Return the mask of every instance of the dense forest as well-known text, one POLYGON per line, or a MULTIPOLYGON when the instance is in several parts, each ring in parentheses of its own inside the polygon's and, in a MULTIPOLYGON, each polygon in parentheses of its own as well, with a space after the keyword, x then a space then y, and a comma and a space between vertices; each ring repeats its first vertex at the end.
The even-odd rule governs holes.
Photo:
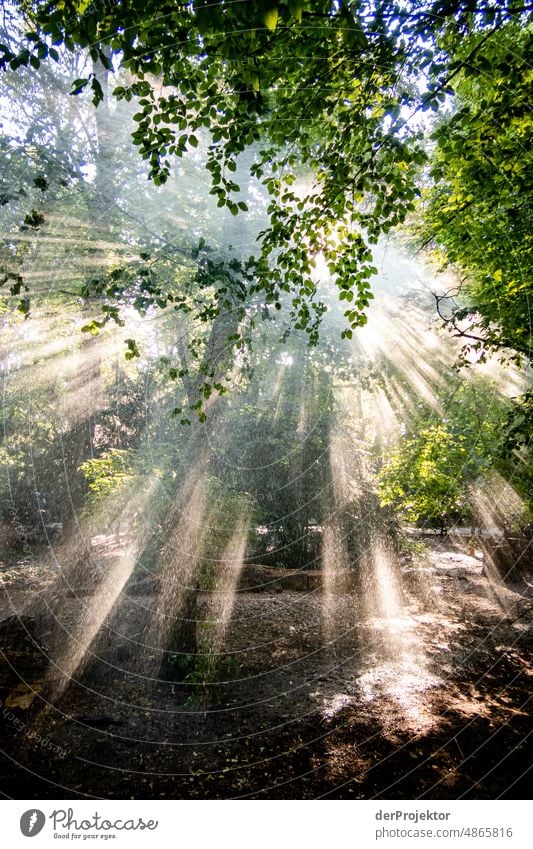
POLYGON ((0 355, 2 427, 0 450, 0 791, 14 798, 493 798, 521 796, 528 768, 528 644, 532 604, 533 480, 531 114, 533 6, 511 0, 188 0, 4 0, 0 17, 0 355))

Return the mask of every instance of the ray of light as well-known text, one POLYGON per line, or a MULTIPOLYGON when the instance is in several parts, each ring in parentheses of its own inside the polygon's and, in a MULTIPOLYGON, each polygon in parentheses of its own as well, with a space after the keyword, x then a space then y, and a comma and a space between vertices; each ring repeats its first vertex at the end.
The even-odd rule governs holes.
POLYGON ((428 659, 417 621, 407 606, 398 565, 393 554, 377 536, 370 551, 362 564, 364 575, 364 590, 363 605, 366 615, 363 640, 366 645, 365 650, 373 659, 368 669, 358 677, 357 682, 364 698, 369 701, 384 697, 393 701, 404 718, 405 724, 413 729, 426 731, 434 724, 435 718, 425 694, 440 683, 438 677, 430 671, 428 659))
POLYGON ((161 574, 161 591, 152 621, 147 627, 145 639, 146 646, 158 646, 162 652, 167 651, 170 635, 186 617, 186 606, 191 593, 195 591, 196 582, 200 567, 205 534, 208 529, 206 518, 206 475, 205 464, 200 460, 192 468, 176 499, 175 504, 168 517, 167 524, 169 531, 161 556, 162 569, 161 574))
MULTIPOLYGON (((57 594, 64 595, 65 585, 76 595, 80 590, 78 581, 89 581, 92 594, 83 596, 83 604, 75 625, 60 624, 66 634, 64 646, 50 668, 46 691, 50 701, 55 702, 65 690, 89 653, 92 642, 114 609, 133 570, 138 556, 150 531, 148 526, 144 525, 128 539, 125 546, 116 557, 109 558, 103 567, 95 564, 91 567, 90 558, 83 554, 83 548, 91 544, 92 522, 84 523, 82 540, 76 534, 63 546, 59 566, 66 573, 59 576, 55 586, 48 591, 48 610, 58 622, 62 613, 61 608, 57 613, 57 594), (63 559, 67 552, 71 560, 66 564, 63 559)), ((125 523, 131 530, 133 517, 131 512, 145 509, 153 497, 158 481, 154 477, 149 484, 137 485, 135 493, 130 493, 131 499, 121 508, 115 507, 114 522, 125 523)))
POLYGON ((350 562, 346 544, 339 522, 334 517, 328 519, 323 525, 321 559, 323 578, 322 616, 324 641, 327 648, 335 650, 336 646, 335 636, 341 634, 350 623, 346 623, 345 614, 342 622, 337 615, 337 598, 346 588, 346 578, 350 571, 350 562))
POLYGON ((509 532, 520 520, 524 514, 525 507, 523 499, 509 481, 505 480, 501 474, 492 468, 481 483, 471 486, 470 491, 470 502, 479 527, 484 530, 499 535, 502 531, 509 532))
POLYGON ((243 566, 249 532, 249 516, 243 516, 239 521, 220 559, 216 563, 217 574, 215 578, 214 590, 208 605, 208 619, 213 625, 213 630, 210 639, 210 651, 215 655, 220 653, 225 642, 235 603, 236 594, 243 566))

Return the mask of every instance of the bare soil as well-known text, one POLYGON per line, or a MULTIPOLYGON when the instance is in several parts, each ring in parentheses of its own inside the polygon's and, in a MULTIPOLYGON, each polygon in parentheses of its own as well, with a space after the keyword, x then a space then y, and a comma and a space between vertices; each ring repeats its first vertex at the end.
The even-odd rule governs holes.
MULTIPOLYGON (((330 597, 326 608, 322 590, 238 593, 226 639, 222 679, 208 687, 193 681, 180 685, 156 680, 157 658, 144 657, 140 666, 132 640, 101 641, 92 647, 98 658, 84 666, 58 701, 44 710, 39 696, 27 710, 5 709, 0 728, 0 792, 11 798, 461 798, 518 798, 525 795, 530 764, 529 735, 531 589, 527 582, 512 586, 491 582, 482 571, 482 559, 464 552, 460 540, 432 538, 427 558, 403 570, 401 606, 386 617, 372 614, 354 592, 330 597)), ((51 574, 34 570, 29 580, 12 574, 1 597, 1 615, 23 611, 45 588, 51 574)), ((155 596, 134 594, 122 606, 116 631, 133 634, 135 622, 153 608, 155 596)), ((65 630, 78 621, 84 600, 76 597, 63 599, 65 630)), ((47 635, 52 658, 65 636, 57 631, 47 635)))

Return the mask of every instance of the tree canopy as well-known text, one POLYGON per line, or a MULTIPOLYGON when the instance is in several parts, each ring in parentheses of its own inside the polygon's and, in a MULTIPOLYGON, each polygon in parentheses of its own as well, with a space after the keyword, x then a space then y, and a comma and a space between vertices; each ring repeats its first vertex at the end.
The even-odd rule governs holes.
MULTIPOLYGON (((430 246, 445 264, 453 264, 460 273, 457 289, 449 292, 442 306, 442 315, 464 343, 466 352, 482 352, 506 349, 508 353, 530 358, 532 349, 531 303, 532 277, 531 151, 533 124, 530 108, 532 73, 527 60, 533 45, 532 28, 510 23, 491 44, 486 43, 478 62, 480 69, 465 66, 457 78, 453 105, 438 123, 432 135, 435 147, 430 163, 430 181, 422 192, 419 230, 422 241, 430 246)), ((481 42, 482 34, 476 32, 464 45, 463 54, 481 42)))
MULTIPOLYGON (((458 210, 476 190, 467 177, 493 186, 492 173, 507 156, 504 137, 494 162, 487 155, 498 122, 514 103, 507 144, 517 139, 525 145, 528 128, 525 97, 529 80, 523 66, 530 37, 528 4, 487 0, 417 0, 409 3, 332 0, 255 0, 251 2, 109 2, 26 1, 16 4, 27 25, 22 42, 0 44, 0 68, 33 72, 45 61, 60 61, 60 50, 88 52, 94 70, 72 80, 71 94, 78 95, 89 87, 96 106, 106 97, 99 67, 121 76, 113 96, 135 103, 133 141, 148 164, 151 179, 158 185, 167 181, 174 158, 198 146, 203 133, 209 136, 206 164, 213 196, 232 215, 246 214, 247 202, 239 197, 236 173, 243 152, 255 145, 247 167, 269 192, 268 218, 256 250, 242 260, 241 274, 234 275, 229 298, 226 285, 213 296, 213 315, 257 295, 277 310, 288 310, 293 327, 304 329, 315 342, 323 309, 312 268, 321 253, 345 302, 346 336, 366 320, 373 266, 369 246, 413 211, 420 189, 421 170, 429 157, 424 141, 425 115, 440 110, 457 94, 471 104, 458 109, 433 137, 440 152, 432 166, 434 179, 448 168, 465 185, 446 203, 458 210), (513 87, 505 84, 506 73, 513 72, 521 88, 517 99, 513 87), (304 189, 295 184, 303 169, 311 176, 304 189), (512 33, 526 26, 518 44, 512 33), (475 162, 484 160, 484 177, 475 162), (458 160, 470 163, 458 170, 458 160)), ((523 163, 511 162, 501 177, 508 191, 528 179, 523 163)), ((475 308, 486 308, 486 323, 491 322, 495 307, 477 296, 475 308)), ((146 298, 161 305, 170 293, 148 289, 146 298)), ((486 190, 479 199, 494 216, 495 196, 486 190)), ((448 247, 452 261, 464 259, 453 250, 458 237, 449 230, 448 247)), ((498 276, 504 269, 491 266, 485 273, 498 276)))

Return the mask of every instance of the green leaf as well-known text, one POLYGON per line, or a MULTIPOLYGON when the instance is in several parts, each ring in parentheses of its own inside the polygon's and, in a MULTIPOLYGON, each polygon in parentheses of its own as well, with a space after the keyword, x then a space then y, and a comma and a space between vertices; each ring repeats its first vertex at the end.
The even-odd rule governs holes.
POLYGON ((89 82, 89 78, 80 78, 75 80, 72 84, 72 90, 68 93, 71 95, 77 95, 81 93, 85 88, 89 82))
POLYGON ((279 10, 277 4, 264 10, 263 15, 263 19, 264 23, 268 30, 272 32, 276 29, 278 21, 279 14, 279 10))
POLYGON ((16 309, 27 317, 30 311, 30 301, 29 297, 23 297, 19 302, 16 309))
POLYGON ((140 357, 140 353, 137 345, 134 339, 128 338, 130 339, 124 339, 128 349, 124 357, 128 360, 135 358, 140 357))
POLYGON ((93 96, 92 101, 94 106, 97 107, 99 103, 103 101, 104 95, 102 87, 99 81, 94 76, 91 82, 91 87, 93 91, 93 96))
POLYGON ((292 16, 301 24, 305 4, 305 0, 288 0, 288 5, 292 16))

